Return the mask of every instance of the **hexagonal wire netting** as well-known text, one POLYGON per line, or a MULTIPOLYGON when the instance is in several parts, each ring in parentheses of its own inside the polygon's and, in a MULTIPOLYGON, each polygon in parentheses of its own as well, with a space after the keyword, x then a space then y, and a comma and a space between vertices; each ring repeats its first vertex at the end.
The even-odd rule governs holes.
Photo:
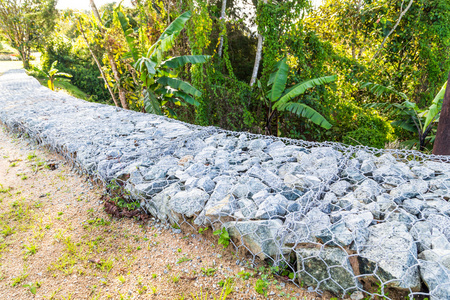
POLYGON ((139 201, 142 209, 162 221, 199 228, 208 226, 217 229, 226 228, 232 245, 242 255, 250 254, 250 261, 263 258, 297 285, 305 285, 317 292, 329 291, 337 296, 351 295, 355 299, 367 296, 395 299, 405 296, 412 298, 450 299, 450 158, 423 154, 416 151, 386 150, 328 142, 319 143, 222 130, 218 128, 196 126, 163 117, 128 111, 109 106, 86 102, 45 88, 23 72, 13 71, 0 77, 0 119, 8 129, 24 134, 65 157, 76 169, 103 183, 114 196, 118 196, 115 186, 126 201, 139 201))

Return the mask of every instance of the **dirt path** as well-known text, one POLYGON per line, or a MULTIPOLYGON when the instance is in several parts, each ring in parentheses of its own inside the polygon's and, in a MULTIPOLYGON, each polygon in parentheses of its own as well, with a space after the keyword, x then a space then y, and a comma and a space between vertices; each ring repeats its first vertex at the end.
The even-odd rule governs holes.
POLYGON ((231 249, 224 249, 208 237, 211 229, 202 234, 167 227, 153 221, 144 224, 132 219, 112 219, 104 212, 101 198, 102 190, 76 174, 57 156, 13 136, 0 127, 0 299, 213 299, 212 295, 219 296, 222 289, 218 284, 223 283, 232 290, 226 299, 324 299, 286 282, 280 277, 274 276, 267 270, 252 269, 236 264, 237 258, 233 256, 231 249), (267 296, 260 295, 256 290, 262 292, 268 283, 267 296), (198 294, 203 290, 203 298, 198 294), (210 297, 205 297, 207 291, 210 297))

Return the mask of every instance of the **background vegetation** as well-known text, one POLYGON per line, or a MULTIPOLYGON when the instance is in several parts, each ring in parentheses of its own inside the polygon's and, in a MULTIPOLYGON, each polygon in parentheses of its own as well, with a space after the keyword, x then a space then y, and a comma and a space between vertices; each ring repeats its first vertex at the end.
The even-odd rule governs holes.
POLYGON ((86 12, 54 10, 56 1, 9 1, 1 0, 0 5, 0 30, 3 36, 19 53, 27 68, 30 50, 37 49, 42 53, 41 70, 48 72, 56 60, 59 72, 73 75, 69 80, 92 100, 111 104, 134 110, 160 113, 195 124, 219 126, 228 129, 318 141, 334 141, 382 148, 392 144, 429 151, 432 147, 443 97, 436 98, 446 80, 450 65, 450 1, 444 0, 327 0, 319 7, 313 7, 309 0, 270 1, 230 0, 213 1, 199 0, 178 1, 168 0, 136 0, 131 8, 112 3, 86 12), (14 21, 21 29, 19 34, 7 28, 14 21), (421 127, 428 117, 429 128, 421 127), (9 11, 15 11, 15 19, 11 20, 9 11))

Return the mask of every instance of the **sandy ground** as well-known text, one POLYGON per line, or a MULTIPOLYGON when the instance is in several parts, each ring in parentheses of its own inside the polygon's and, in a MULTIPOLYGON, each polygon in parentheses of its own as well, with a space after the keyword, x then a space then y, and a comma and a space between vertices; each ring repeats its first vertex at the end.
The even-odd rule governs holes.
POLYGON ((145 223, 131 219, 118 219, 110 217, 103 210, 102 189, 92 184, 87 178, 76 175, 60 157, 25 140, 13 136, 0 126, 0 299, 208 299, 219 298, 222 288, 218 283, 224 283, 231 293, 225 299, 326 299, 296 286, 271 272, 261 263, 254 268, 249 268, 236 264, 237 258, 230 247, 223 250, 209 229, 202 234, 174 229, 151 220, 145 223))

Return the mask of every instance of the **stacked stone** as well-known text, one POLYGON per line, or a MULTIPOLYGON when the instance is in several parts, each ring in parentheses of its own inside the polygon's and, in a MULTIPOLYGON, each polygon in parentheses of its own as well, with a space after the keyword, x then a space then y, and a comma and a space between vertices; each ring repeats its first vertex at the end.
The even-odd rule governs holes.
POLYGON ((9 128, 27 133, 31 137, 65 155, 84 172, 101 180, 106 184, 115 181, 123 187, 130 200, 138 200, 146 212, 166 222, 227 229, 234 245, 247 250, 256 257, 270 261, 296 274, 293 279, 319 290, 326 290, 338 295, 355 292, 375 293, 366 286, 380 286, 382 295, 390 288, 413 295, 428 294, 433 299, 450 299, 450 164, 448 159, 404 151, 387 151, 329 143, 322 144, 229 132, 215 128, 194 126, 157 116, 118 109, 114 107, 88 102, 48 90, 22 72, 9 72, 0 78, 0 120, 9 128))

